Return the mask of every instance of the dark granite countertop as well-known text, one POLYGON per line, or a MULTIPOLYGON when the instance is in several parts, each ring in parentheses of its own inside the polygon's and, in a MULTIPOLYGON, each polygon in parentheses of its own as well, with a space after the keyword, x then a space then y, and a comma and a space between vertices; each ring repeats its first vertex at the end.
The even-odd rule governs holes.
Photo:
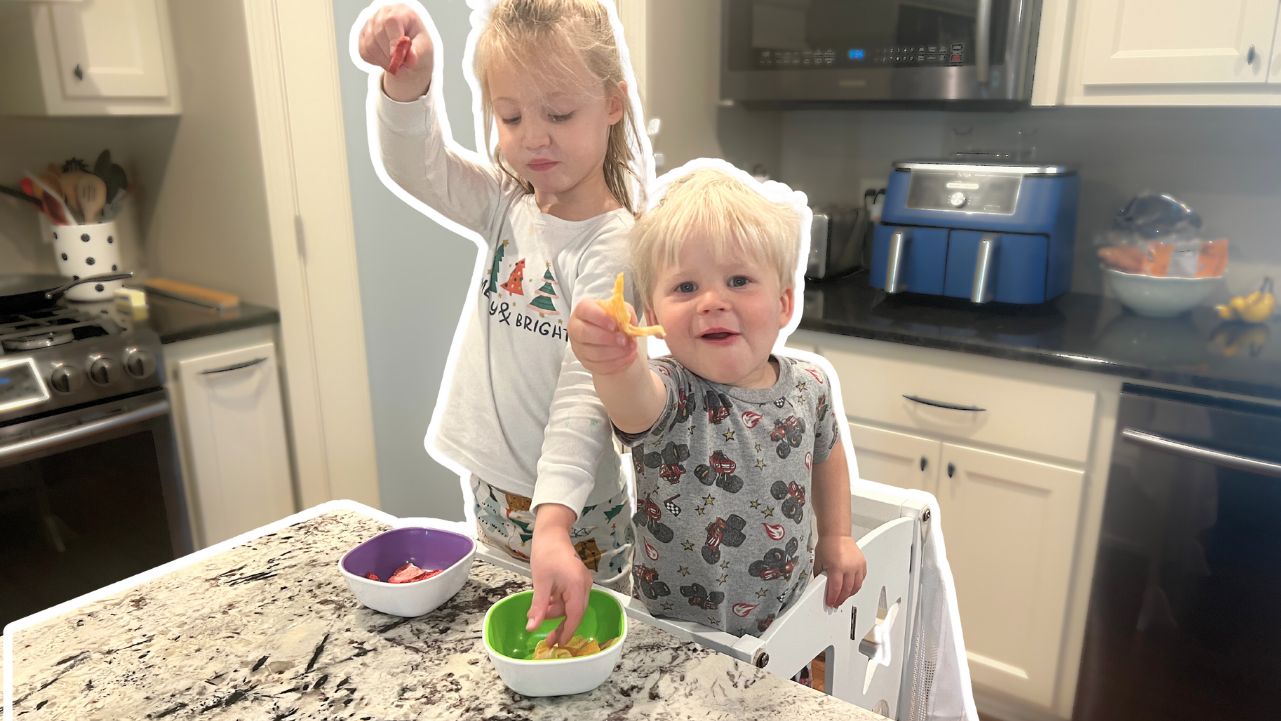
POLYGON ((165 344, 247 328, 278 323, 280 316, 276 309, 242 302, 236 309, 220 310, 148 293, 149 318, 147 322, 160 336, 161 340, 165 344))
POLYGON ((965 301, 916 295, 892 296, 868 286, 865 273, 849 278, 807 283, 800 329, 943 349, 1120 376, 1125 378, 1281 401, 1281 321, 1255 326, 1221 321, 1209 306, 1171 320, 1136 316, 1110 297, 1071 293, 1041 306, 973 305, 965 301))

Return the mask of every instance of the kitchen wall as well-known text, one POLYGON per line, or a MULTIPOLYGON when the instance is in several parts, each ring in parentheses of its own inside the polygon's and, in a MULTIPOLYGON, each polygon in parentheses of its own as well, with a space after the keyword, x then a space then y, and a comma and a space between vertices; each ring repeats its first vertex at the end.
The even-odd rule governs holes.
MULTIPOLYGON (((376 177, 370 157, 365 110, 367 76, 349 60, 348 35, 358 13, 368 4, 367 0, 335 0, 334 8, 346 142, 358 258, 382 509, 401 516, 423 515, 462 521, 463 501, 458 478, 427 455, 423 441, 477 255, 475 246, 399 201, 376 177)), ((451 126, 459 142, 474 147, 470 91, 461 73, 462 52, 469 27, 467 6, 460 1, 428 3, 444 44, 444 93, 451 126)))

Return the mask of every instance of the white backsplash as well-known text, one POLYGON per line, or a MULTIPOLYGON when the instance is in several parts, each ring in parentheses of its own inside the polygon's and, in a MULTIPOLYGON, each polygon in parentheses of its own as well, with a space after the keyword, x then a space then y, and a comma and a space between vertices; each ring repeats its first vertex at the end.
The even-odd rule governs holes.
POLYGON ((1281 125, 1281 111, 1270 109, 1053 108, 1001 113, 888 110, 794 111, 783 113, 781 160, 776 177, 808 193, 812 203, 854 202, 864 179, 887 178, 892 161, 910 158, 937 158, 968 146, 989 149, 1013 149, 1020 143, 1035 146, 1037 160, 1064 163, 1078 167, 1082 179, 1073 291, 1099 293, 1101 282, 1092 241, 1130 197, 1145 190, 1170 193, 1191 205, 1203 218, 1206 237, 1225 237, 1231 239, 1228 283, 1233 293, 1252 289, 1265 273, 1281 279, 1281 144, 1277 140, 1281 125))

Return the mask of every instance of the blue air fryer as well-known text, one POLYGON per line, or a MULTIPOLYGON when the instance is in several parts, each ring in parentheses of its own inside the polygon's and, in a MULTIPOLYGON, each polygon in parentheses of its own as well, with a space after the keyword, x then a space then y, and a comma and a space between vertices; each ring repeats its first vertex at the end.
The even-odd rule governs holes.
POLYGON ((920 161, 895 163, 888 185, 881 219, 875 228, 870 270, 870 284, 889 293, 906 292, 962 298, 978 303, 1038 304, 1068 292, 1071 279, 1079 179, 1075 171, 1063 166, 973 162, 920 161))

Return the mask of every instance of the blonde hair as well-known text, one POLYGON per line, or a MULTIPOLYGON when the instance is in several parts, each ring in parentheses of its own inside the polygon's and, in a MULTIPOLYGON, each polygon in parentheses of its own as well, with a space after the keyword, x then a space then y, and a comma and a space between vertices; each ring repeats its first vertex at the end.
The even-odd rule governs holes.
POLYGON ((743 181, 722 170, 704 167, 672 182, 656 207, 642 215, 633 229, 631 250, 633 266, 643 302, 649 306, 659 272, 677 262, 681 249, 686 242, 709 243, 716 258, 743 255, 768 265, 776 272, 781 289, 794 288, 799 250, 800 217, 794 208, 770 200, 743 181))
MULTIPOLYGON (((503 171, 532 194, 534 188, 506 165, 496 144, 489 142, 495 120, 487 71, 495 60, 505 60, 525 71, 537 74, 533 82, 549 82, 566 76, 579 63, 601 82, 607 97, 619 91, 625 76, 617 40, 609 13, 599 0, 499 0, 477 40, 474 57, 474 70, 481 87, 486 145, 492 147, 492 157, 503 171)), ((622 99, 623 118, 610 127, 603 169, 607 188, 617 201, 635 216, 643 204, 643 182, 632 165, 640 151, 638 125, 632 106, 624 92, 622 99)))

